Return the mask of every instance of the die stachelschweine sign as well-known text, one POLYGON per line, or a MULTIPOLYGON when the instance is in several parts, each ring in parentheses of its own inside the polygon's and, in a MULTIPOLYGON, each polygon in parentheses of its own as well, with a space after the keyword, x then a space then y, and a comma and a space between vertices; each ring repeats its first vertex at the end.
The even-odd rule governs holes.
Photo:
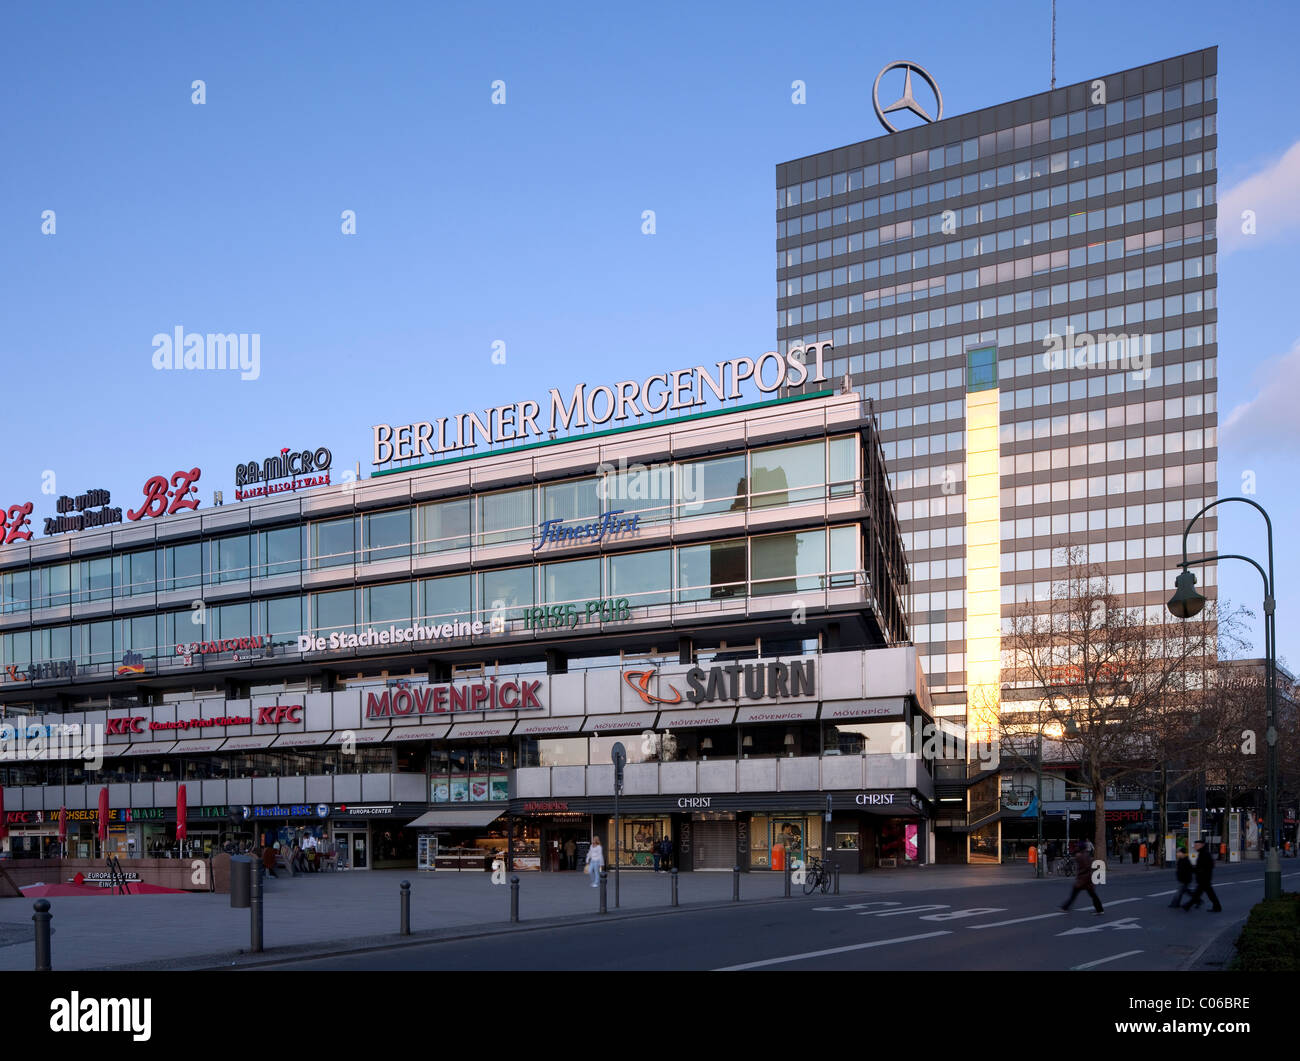
POLYGON ((549 390, 544 420, 542 403, 528 399, 483 410, 404 425, 374 424, 374 463, 378 468, 396 461, 433 457, 468 447, 548 437, 561 430, 583 429, 642 415, 694 408, 707 404, 706 390, 719 401, 740 399, 742 383, 751 379, 762 394, 825 380, 824 355, 833 345, 830 341, 792 345, 786 354, 768 351, 755 358, 741 357, 715 363, 713 370, 703 365, 650 376, 643 381, 627 380, 608 385, 577 384, 567 395, 560 387, 549 390))

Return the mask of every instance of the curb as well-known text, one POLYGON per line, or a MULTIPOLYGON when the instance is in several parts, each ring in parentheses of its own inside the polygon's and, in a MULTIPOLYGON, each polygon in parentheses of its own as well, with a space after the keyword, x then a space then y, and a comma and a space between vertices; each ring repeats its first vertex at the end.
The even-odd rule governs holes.
POLYGON ((1225 971, 1227 963, 1235 956, 1236 941, 1249 916, 1249 909, 1215 934, 1184 962, 1178 968, 1179 972, 1197 971, 1218 972, 1225 971), (1213 952, 1208 959, 1207 952, 1213 952))
MULTIPOLYGON (((787 903, 784 896, 770 898, 658 907, 628 912, 571 915, 566 917, 512 922, 491 922, 448 929, 425 930, 406 936, 396 935, 358 937, 350 941, 323 945, 307 944, 287 945, 255 956, 245 951, 218 952, 190 957, 77 970, 91 972, 186 971, 226 971, 272 967, 300 961, 430 945, 436 943, 458 941, 662 916, 666 915, 787 903)), ((814 896, 799 896, 811 900, 814 896)))

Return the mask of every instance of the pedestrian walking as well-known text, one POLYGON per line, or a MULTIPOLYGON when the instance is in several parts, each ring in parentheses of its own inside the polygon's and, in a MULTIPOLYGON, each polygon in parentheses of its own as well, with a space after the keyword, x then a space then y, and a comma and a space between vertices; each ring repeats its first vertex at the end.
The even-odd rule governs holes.
POLYGON ((599 836, 594 836, 588 852, 585 871, 591 875, 593 888, 598 887, 600 872, 604 864, 604 856, 599 836))
POLYGON ((1095 913, 1099 915, 1103 913, 1103 907, 1092 880, 1092 860, 1088 852, 1088 846, 1086 841, 1079 841, 1075 855, 1076 873, 1071 893, 1067 901, 1061 906, 1061 910, 1069 910, 1074 900, 1081 891, 1086 891, 1091 898, 1094 906, 1095 913))
POLYGON ((1190 910, 1192 906, 1201 907, 1203 895, 1208 895, 1212 903, 1211 912, 1222 912, 1222 907, 1212 886, 1214 859, 1206 841, 1198 839, 1195 843, 1197 855, 1194 871, 1196 886, 1188 902, 1183 907, 1185 912, 1190 910))
POLYGON ((1181 848, 1177 851, 1176 867, 1176 879, 1180 886, 1179 891, 1169 906, 1176 907, 1181 906, 1184 895, 1190 895, 1192 891, 1191 885, 1194 877, 1193 866, 1185 850, 1181 848))

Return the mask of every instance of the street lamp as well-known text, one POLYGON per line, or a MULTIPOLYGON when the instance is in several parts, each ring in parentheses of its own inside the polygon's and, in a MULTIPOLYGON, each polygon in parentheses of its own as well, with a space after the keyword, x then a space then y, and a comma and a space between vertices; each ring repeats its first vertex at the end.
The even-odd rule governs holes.
POLYGON ((1205 598, 1195 590, 1196 579, 1188 568, 1193 565, 1228 559, 1243 560, 1256 568, 1264 582, 1264 628, 1265 650, 1267 774, 1267 819, 1268 851, 1265 872, 1265 899, 1281 898, 1281 869, 1278 848, 1277 789, 1276 669, 1275 592, 1273 565, 1273 539, 1271 519, 1263 507, 1248 498, 1232 497, 1216 500, 1205 506, 1188 522, 1183 538, 1182 573, 1176 577, 1174 596, 1168 602, 1169 611, 1177 618, 1186 619, 1198 615, 1205 605, 1205 598), (1221 554, 1190 562, 1187 557, 1187 540, 1195 521, 1212 508, 1229 501, 1240 501, 1253 507, 1263 515, 1267 527, 1268 568, 1267 572, 1252 558, 1237 554, 1221 554))

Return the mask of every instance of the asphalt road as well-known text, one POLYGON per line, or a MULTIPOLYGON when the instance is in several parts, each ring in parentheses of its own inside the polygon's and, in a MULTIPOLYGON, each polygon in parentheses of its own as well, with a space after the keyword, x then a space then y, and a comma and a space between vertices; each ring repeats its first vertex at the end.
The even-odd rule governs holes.
MULTIPOLYGON (((1106 911, 1096 916, 1085 893, 1080 895, 1069 913, 1059 911, 1072 882, 1063 878, 973 888, 911 889, 867 896, 817 896, 698 910, 680 909, 659 915, 542 929, 274 964, 263 968, 307 970, 740 970, 744 969, 1032 971, 1082 969, 1177 970, 1230 921, 1241 918, 1263 895, 1262 867, 1257 864, 1219 868, 1214 885, 1225 908, 1222 914, 1169 908, 1175 887, 1168 871, 1114 878, 1099 890, 1106 911)), ((1283 889, 1294 889, 1299 873, 1284 869, 1283 889)))

